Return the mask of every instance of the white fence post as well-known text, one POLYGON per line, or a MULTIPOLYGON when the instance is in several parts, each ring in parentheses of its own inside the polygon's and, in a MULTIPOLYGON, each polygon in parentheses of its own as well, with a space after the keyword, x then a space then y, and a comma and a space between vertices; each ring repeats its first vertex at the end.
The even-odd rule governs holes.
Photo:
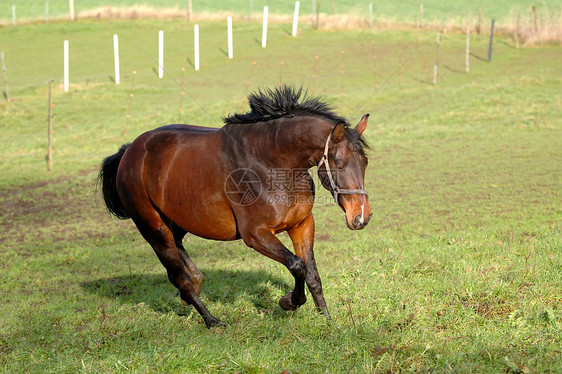
POLYGON ((69 91, 69 44, 68 40, 65 40, 64 43, 64 91, 67 92, 69 91))
POLYGON ((229 16, 227 18, 227 22, 228 42, 228 55, 229 59, 232 59, 233 57, 233 42, 232 23, 232 18, 233 17, 229 16))
POLYGON ((160 79, 162 79, 164 75, 164 34, 163 30, 159 30, 159 39, 158 60, 158 75, 160 79))
POLYGON ((119 52, 118 36, 119 35, 115 34, 113 35, 114 49, 115 69, 115 82, 118 86, 120 82, 119 52))
POLYGON ((298 28, 298 19, 299 15, 300 1, 296 1, 295 6, 293 22, 292 31, 292 35, 294 38, 297 34, 298 28))
POLYGON ((75 20, 74 1, 74 0, 69 0, 69 4, 70 20, 73 21, 75 20))
POLYGON ((262 48, 265 48, 267 43, 267 33, 268 13, 268 6, 264 6, 263 15, 263 20, 262 39, 262 48))
POLYGON ((199 40, 199 25, 195 24, 197 25, 194 25, 194 45, 195 61, 194 66, 195 64, 195 71, 199 71, 200 65, 200 61, 199 40))

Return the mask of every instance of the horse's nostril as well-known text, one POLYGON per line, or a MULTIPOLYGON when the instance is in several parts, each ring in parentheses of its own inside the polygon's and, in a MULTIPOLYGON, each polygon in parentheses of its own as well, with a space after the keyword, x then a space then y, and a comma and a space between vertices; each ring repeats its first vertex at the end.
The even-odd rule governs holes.
POLYGON ((361 225, 363 223, 362 220, 362 216, 360 215, 356 215, 353 220, 353 226, 357 227, 361 225))

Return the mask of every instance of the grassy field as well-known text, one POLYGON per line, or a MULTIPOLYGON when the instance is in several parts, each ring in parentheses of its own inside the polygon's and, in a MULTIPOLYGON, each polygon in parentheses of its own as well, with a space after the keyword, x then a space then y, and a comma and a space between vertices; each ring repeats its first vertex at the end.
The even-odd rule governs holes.
MULTIPOLYGON (((532 0, 520 0, 516 2, 505 0, 491 2, 482 0, 468 1, 457 0, 445 2, 436 0, 427 0, 422 2, 418 0, 410 0, 398 2, 360 0, 362 1, 346 0, 328 1, 316 0, 316 4, 320 4, 320 9, 322 13, 350 14, 367 16, 369 3, 373 4, 374 15, 376 19, 388 21, 414 23, 419 22, 419 13, 420 3, 423 3, 424 13, 424 22, 439 23, 470 18, 475 19, 480 11, 486 20, 493 18, 501 22, 514 21, 514 14, 520 11, 523 20, 531 17, 531 7, 537 6, 541 22, 547 17, 562 10, 559 2, 555 0, 543 0, 539 2, 532 0)), ((75 10, 78 15, 92 9, 107 5, 115 7, 136 7, 140 4, 151 6, 157 9, 174 8, 187 12, 188 0, 113 0, 109 2, 96 0, 75 0, 75 10)), ((16 5, 17 18, 22 20, 45 19, 45 0, 13 0, 3 3, 0 12, 0 20, 7 22, 12 20, 12 11, 11 4, 16 5)), ((218 2, 207 0, 193 0, 193 10, 194 14, 224 12, 246 16, 250 10, 250 0, 227 0, 218 2)), ((252 0, 252 9, 256 16, 260 15, 264 6, 269 6, 271 14, 280 14, 293 15, 295 0, 286 0, 273 2, 262 0, 252 0)), ((69 0, 49 0, 49 13, 51 17, 68 17, 69 11, 69 0)), ((301 1, 301 15, 313 14, 313 1, 301 1)))
POLYGON ((562 79, 561 47, 514 48, 512 39, 496 39, 492 63, 487 62, 487 36, 473 36, 470 74, 464 71, 464 34, 442 34, 438 86, 432 84, 436 33, 427 31, 384 31, 316 32, 306 25, 297 39, 289 37, 290 25, 272 25, 266 50, 257 43, 262 29, 256 24, 235 25, 235 59, 227 60, 224 24, 201 22, 202 71, 193 72, 192 24, 177 21, 87 21, 1 28, 0 44, 6 55, 11 102, 0 104, 0 351, 0 364, 4 372, 179 372, 310 373, 465 372, 562 373, 562 203, 562 79), (286 269, 237 242, 223 243, 188 237, 184 244, 205 276, 202 297, 213 314, 229 324, 228 328, 207 330, 197 312, 182 305, 161 264, 130 222, 110 218, 93 186, 100 160, 145 130, 176 121, 219 126, 223 115, 245 109, 244 96, 258 87, 273 86, 281 82, 303 85, 324 97, 352 122, 371 112, 366 136, 372 147, 366 182, 374 215, 368 227, 359 233, 346 230, 342 213, 330 203, 315 206, 317 259, 334 325, 328 325, 309 302, 295 313, 282 312, 276 302, 293 284, 286 269), (52 172, 45 171, 47 107, 47 81, 54 78, 54 164, 52 172), (69 39, 71 51, 71 92, 62 92, 62 40, 69 39), (168 73, 162 81, 156 76, 157 32, 161 28, 166 34, 165 66, 168 73), (122 83, 117 87, 113 82, 112 33, 120 34, 122 83), (180 119, 180 90, 179 82, 197 102, 184 95, 180 119), (367 101, 405 61, 404 68, 367 101))

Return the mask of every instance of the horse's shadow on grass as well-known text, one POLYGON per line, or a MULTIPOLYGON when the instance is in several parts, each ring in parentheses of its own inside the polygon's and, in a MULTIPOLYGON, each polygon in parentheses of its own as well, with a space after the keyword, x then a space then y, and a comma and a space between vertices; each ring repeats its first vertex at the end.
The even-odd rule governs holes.
MULTIPOLYGON (((281 309, 278 305, 279 297, 292 289, 291 285, 264 270, 241 271, 223 270, 202 270, 204 277, 201 295, 204 302, 234 304, 239 298, 245 298, 253 304, 258 312, 271 313, 281 309)), ((186 315, 197 312, 191 307, 187 308, 180 303, 179 293, 164 274, 135 274, 99 279, 81 283, 82 288, 88 292, 107 298, 134 305, 145 305, 160 313, 175 313, 179 315, 186 315)), ((284 315, 281 313, 274 313, 274 315, 284 315)))

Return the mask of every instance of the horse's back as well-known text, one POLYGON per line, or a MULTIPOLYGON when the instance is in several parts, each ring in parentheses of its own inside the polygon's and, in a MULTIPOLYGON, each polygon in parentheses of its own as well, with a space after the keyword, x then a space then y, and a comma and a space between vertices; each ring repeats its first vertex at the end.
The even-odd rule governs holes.
POLYGON ((213 133, 219 130, 219 128, 210 127, 204 126, 193 125, 181 124, 171 124, 159 127, 151 131, 176 131, 184 133, 192 133, 196 134, 205 133, 213 133))
POLYGON ((183 153, 182 163, 193 162, 198 162, 207 157, 210 151, 216 152, 216 148, 220 148, 221 137, 218 133, 219 128, 192 125, 178 124, 170 124, 145 132, 132 142, 132 147, 136 146, 148 153, 149 159, 156 160, 160 160, 165 163, 176 161, 174 155, 178 155, 178 152, 183 153))

